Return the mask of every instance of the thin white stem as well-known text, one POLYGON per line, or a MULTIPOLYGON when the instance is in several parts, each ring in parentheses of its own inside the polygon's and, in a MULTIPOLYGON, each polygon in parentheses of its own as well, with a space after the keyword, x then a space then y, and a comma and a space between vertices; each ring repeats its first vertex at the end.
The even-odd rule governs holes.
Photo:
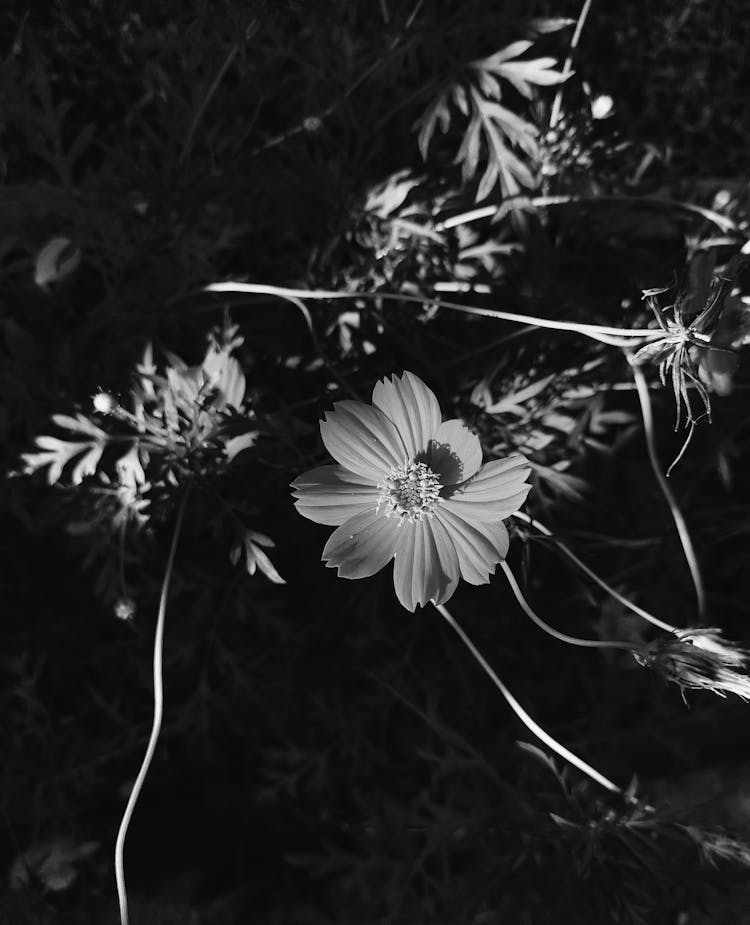
POLYGON ((632 354, 625 350, 634 379, 642 413, 646 443, 652 470, 669 507, 679 536, 695 590, 699 616, 704 618, 706 607, 705 589, 699 565, 687 526, 671 488, 662 470, 656 446, 651 400, 647 383, 641 369, 632 362, 632 354))
POLYGON ((184 518, 189 491, 189 486, 184 492, 179 506, 170 549, 163 579, 153 649, 153 665, 154 705, 152 727, 145 755, 133 786, 122 818, 117 837, 115 851, 115 868, 121 925, 129 925, 128 904, 124 868, 124 844, 130 822, 153 757, 161 730, 164 697, 163 686, 163 640, 167 601, 178 543, 184 518))
POLYGON ((558 742, 537 723, 524 709, 488 663, 465 632, 455 620, 444 605, 436 604, 436 608, 453 629, 500 692, 510 707, 529 730, 535 736, 557 754, 609 791, 616 793, 623 793, 621 788, 558 742))
POLYGON ((555 629, 548 624, 540 617, 536 613, 527 602, 507 562, 503 560, 500 565, 518 602, 525 613, 537 626, 554 638, 564 643, 586 648, 599 648, 620 649, 633 652, 634 645, 626 642, 583 639, 571 636, 555 629))
MULTIPOLYGON (((524 200, 531 206, 540 208, 578 203, 595 205, 608 202, 641 203, 677 209, 698 215, 717 226, 725 233, 734 232, 739 235, 741 231, 733 221, 712 210, 691 203, 664 197, 644 195, 639 196, 611 195, 582 196, 572 195, 538 196, 530 197, 524 193, 503 200, 504 207, 513 200, 524 200)), ((494 216, 498 213, 498 205, 480 207, 451 217, 435 225, 435 230, 439 232, 494 216)))
POLYGON ((553 103, 551 111, 549 124, 550 128, 554 128, 559 118, 561 107, 564 82, 569 77, 572 72, 572 61, 574 52, 578 45, 587 16, 589 12, 592 0, 585 0, 576 25, 567 56, 562 71, 563 80, 558 87, 553 103))
POLYGON ((557 320, 524 315, 486 308, 480 308, 428 297, 394 293, 372 292, 341 292, 322 290, 301 290, 269 285, 235 282, 212 283, 203 289, 207 292, 273 296, 291 301, 300 299, 319 300, 388 300, 433 305, 469 314, 484 316, 520 324, 563 331, 579 333, 614 346, 625 346, 630 339, 652 339, 663 336, 662 332, 652 328, 630 329, 557 320))
POLYGON ((523 512, 514 512, 513 517, 526 523, 545 536, 550 538, 558 550, 562 553, 603 590, 624 606, 645 620, 661 629, 671 633, 679 632, 678 628, 666 623, 634 603, 621 594, 600 577, 572 552, 569 547, 556 537, 547 527, 523 512))

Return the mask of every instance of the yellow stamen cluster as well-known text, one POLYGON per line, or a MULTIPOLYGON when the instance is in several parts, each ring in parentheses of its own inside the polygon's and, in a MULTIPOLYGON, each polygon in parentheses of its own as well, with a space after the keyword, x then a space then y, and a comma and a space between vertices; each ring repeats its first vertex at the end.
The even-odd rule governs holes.
POLYGON ((433 514, 440 500, 440 492, 442 485, 437 475, 424 463, 412 462, 406 465, 392 468, 386 480, 377 486, 381 492, 377 504, 378 511, 384 508, 386 517, 397 515, 401 524, 404 520, 415 522, 433 514))

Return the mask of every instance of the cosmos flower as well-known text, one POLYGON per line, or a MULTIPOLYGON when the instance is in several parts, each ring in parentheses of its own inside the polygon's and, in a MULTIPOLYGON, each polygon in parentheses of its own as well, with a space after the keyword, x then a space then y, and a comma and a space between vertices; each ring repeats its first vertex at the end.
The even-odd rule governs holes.
POLYGON ((518 454, 482 465, 482 450, 478 439, 460 420, 443 421, 435 394, 413 373, 380 380, 374 388, 371 405, 356 401, 339 401, 321 423, 321 438, 337 464, 323 466, 305 473, 292 483, 298 512, 318 523, 337 526, 324 548, 322 558, 343 577, 353 579, 373 575, 394 559, 394 586, 399 600, 409 612, 430 602, 442 604, 452 596, 460 577, 472 584, 484 584, 507 553, 510 539, 502 521, 521 507, 531 486, 524 482, 531 470, 526 459, 518 454))

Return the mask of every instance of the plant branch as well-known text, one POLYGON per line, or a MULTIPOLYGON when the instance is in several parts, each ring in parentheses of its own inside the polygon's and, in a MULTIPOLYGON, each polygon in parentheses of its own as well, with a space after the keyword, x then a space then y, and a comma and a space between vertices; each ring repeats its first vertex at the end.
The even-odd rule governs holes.
POLYGON ((453 629, 500 692, 510 707, 529 730, 534 735, 557 754, 609 791, 620 794, 623 792, 621 788, 558 742, 538 724, 534 720, 524 709, 505 685, 476 647, 470 638, 455 620, 444 605, 435 604, 436 609, 453 629))
POLYGON ((626 349, 626 353, 634 379, 642 413, 645 436, 649 458, 654 475, 667 502, 679 536, 696 593, 699 617, 704 618, 706 607, 705 589, 699 565, 688 529, 673 492, 662 470, 656 445, 651 400, 645 377, 640 368, 632 362, 632 353, 626 349))
MULTIPOLYGON (((602 195, 588 196, 566 195, 529 197, 524 193, 504 199, 502 205, 504 206, 514 199, 526 199, 529 205, 535 207, 545 207, 578 203, 587 203, 592 204, 611 202, 640 203, 664 206, 678 209, 698 215, 714 224, 724 232, 742 233, 734 221, 714 211, 691 203, 664 197, 644 195, 636 196, 614 195, 602 195)), ((435 230, 442 231, 494 216, 498 211, 499 205, 490 205, 477 208, 451 217, 435 225, 435 230)))
POLYGON ((596 648, 619 649, 633 652, 634 647, 632 644, 617 641, 591 640, 574 637, 557 630, 548 624, 540 617, 536 613, 527 602, 507 562, 503 560, 500 564, 505 574, 511 588, 519 604, 531 621, 550 636, 564 643, 585 648, 596 648))
POLYGON ((138 774, 132 788, 118 832, 115 850, 115 868, 121 925, 129 925, 128 905, 124 869, 124 844, 130 822, 153 757, 161 730, 164 697, 163 686, 163 643, 166 608, 178 543, 182 527, 190 489, 188 485, 183 494, 179 506, 163 580, 153 647, 153 663, 154 705, 152 727, 146 751, 138 774))
POLYGON ((554 99, 550 115, 549 125, 550 129, 554 128, 559 119, 561 107, 564 83, 572 73, 572 59, 579 42, 587 16, 591 6, 592 0, 584 0, 583 6, 579 15, 566 59, 562 71, 562 80, 557 89, 554 99))
POLYGON ((512 516, 526 523, 551 540, 557 550, 563 554, 579 568, 586 575, 608 594, 624 606, 645 620, 661 629, 671 633, 680 632, 677 628, 661 620, 629 600, 612 587, 592 570, 546 527, 523 512, 515 512, 512 516))
POLYGON ((286 299, 290 301, 306 298, 312 300, 352 300, 363 299, 407 302, 432 305, 457 311, 542 328, 579 333, 613 346, 625 346, 632 339, 640 340, 661 337, 663 333, 655 329, 630 329, 557 320, 524 315, 486 308, 481 308, 427 297, 404 294, 376 292, 340 292, 324 290, 300 290, 277 286, 229 281, 207 285, 203 291, 218 293, 239 293, 251 295, 265 295, 286 299))

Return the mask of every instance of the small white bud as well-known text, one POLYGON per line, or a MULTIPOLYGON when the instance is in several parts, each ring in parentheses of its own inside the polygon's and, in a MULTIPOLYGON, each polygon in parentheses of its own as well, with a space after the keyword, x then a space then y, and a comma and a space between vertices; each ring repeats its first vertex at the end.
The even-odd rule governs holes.
POLYGON ((95 395, 92 400, 94 409, 97 412, 105 415, 111 413, 117 406, 117 402, 113 396, 107 393, 102 392, 95 395))
POLYGON ((593 118, 597 120, 606 118, 611 115, 614 107, 614 102, 611 96, 604 94, 595 97, 591 104, 591 113, 593 118))

